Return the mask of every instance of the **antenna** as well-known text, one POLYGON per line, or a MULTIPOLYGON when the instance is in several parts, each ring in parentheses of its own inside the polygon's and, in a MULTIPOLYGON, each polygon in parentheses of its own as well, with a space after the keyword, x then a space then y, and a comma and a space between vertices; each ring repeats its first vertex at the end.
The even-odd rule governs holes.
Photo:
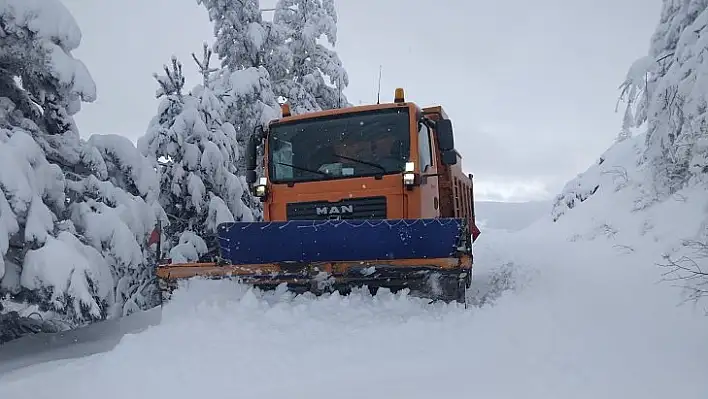
POLYGON ((381 75, 382 67, 380 64, 379 73, 378 85, 377 100, 377 105, 380 104, 380 100, 381 84, 381 75))

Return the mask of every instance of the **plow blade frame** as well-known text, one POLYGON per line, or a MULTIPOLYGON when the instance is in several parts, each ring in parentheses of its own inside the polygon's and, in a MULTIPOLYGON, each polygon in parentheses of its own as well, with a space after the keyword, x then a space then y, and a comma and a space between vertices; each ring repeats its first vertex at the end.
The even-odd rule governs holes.
POLYGON ((290 291, 319 293, 333 291, 348 292, 353 287, 368 286, 372 292, 381 287, 395 291, 406 288, 432 298, 463 301, 464 289, 470 286, 472 265, 471 242, 468 226, 465 219, 447 219, 391 220, 336 220, 245 223, 241 222, 225 223, 218 226, 218 237, 222 260, 217 263, 166 264, 158 266, 157 274, 163 293, 172 291, 177 285, 177 280, 199 277, 219 279, 232 278, 262 289, 273 289, 284 282, 290 291), (431 284, 442 286, 442 293, 430 293, 431 284))

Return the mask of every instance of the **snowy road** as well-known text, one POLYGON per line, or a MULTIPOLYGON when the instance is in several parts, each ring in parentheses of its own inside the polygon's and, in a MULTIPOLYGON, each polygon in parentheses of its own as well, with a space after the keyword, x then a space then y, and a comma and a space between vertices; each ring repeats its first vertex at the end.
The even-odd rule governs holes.
POLYGON ((349 297, 291 298, 274 293, 258 295, 227 283, 195 282, 177 294, 163 310, 161 323, 141 333, 126 335, 113 350, 87 357, 34 366, 11 372, 0 378, 0 398, 94 398, 100 393, 100 398, 243 398, 266 397, 326 398, 396 397, 417 398, 452 397, 511 398, 705 398, 708 388, 705 378, 708 349, 705 320, 672 302, 670 288, 654 284, 653 277, 636 268, 615 269, 611 279, 596 248, 589 245, 550 257, 539 246, 552 244, 536 239, 488 235, 477 250, 479 265, 494 265, 523 253, 529 283, 497 299, 494 305, 465 310, 461 305, 427 305, 424 301, 407 297, 355 295, 349 297), (592 260, 596 266, 567 267, 578 260, 592 260))
POLYGON ((52 362, 57 360, 77 358, 111 350, 119 343, 124 335, 141 332, 150 326, 159 324, 161 317, 160 308, 155 308, 146 312, 136 313, 118 320, 110 320, 90 325, 86 327, 59 333, 42 333, 28 336, 0 345, 0 376, 11 371, 36 364, 52 362))

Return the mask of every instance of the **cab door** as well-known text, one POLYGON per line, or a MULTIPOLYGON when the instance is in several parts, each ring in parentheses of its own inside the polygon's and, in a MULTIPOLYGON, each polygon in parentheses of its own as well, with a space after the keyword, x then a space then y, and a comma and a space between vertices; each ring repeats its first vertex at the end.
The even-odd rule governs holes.
POLYGON ((440 216, 439 205, 440 207, 439 194, 439 180, 437 174, 437 163, 435 151, 433 151, 434 140, 431 128, 421 121, 418 121, 418 149, 417 147, 421 181, 420 179, 421 209, 421 218, 436 218, 440 216))

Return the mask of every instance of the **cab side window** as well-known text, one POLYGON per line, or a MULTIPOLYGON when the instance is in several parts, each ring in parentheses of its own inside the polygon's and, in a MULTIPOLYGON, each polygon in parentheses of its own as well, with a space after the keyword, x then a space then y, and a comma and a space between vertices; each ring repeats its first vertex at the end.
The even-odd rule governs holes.
POLYGON ((430 137, 430 133, 429 129, 426 124, 419 122, 418 127, 419 131, 418 138, 419 155, 420 165, 420 170, 424 172, 427 167, 432 165, 432 151, 430 137))

